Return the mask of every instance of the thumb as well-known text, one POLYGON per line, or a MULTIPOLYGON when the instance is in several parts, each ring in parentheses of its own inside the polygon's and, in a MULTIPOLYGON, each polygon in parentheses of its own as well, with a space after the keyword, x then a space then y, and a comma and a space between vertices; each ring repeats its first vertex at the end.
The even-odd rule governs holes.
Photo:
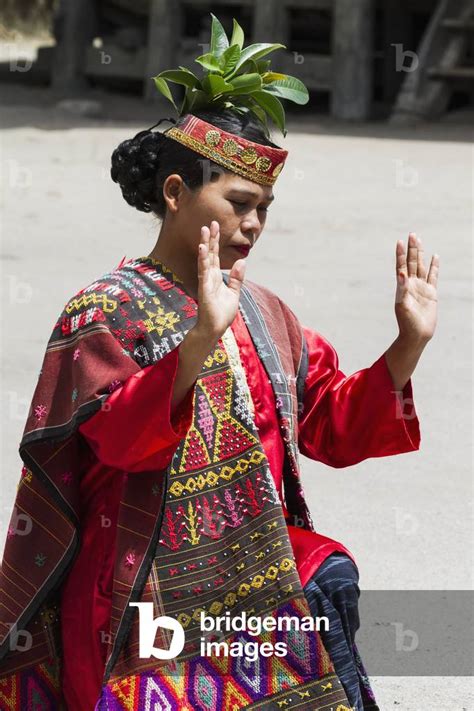
POLYGON ((232 289, 238 297, 240 294, 240 292, 244 278, 246 265, 246 259, 238 259, 233 265, 230 272, 229 277, 228 284, 228 288, 232 289))

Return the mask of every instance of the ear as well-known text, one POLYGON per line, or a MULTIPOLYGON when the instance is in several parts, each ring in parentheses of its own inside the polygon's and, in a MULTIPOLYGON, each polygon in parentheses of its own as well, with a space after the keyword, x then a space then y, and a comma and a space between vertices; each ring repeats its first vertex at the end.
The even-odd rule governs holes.
POLYGON ((176 213, 188 190, 187 187, 182 178, 179 174, 170 174, 165 180, 163 186, 163 196, 169 211, 176 213))

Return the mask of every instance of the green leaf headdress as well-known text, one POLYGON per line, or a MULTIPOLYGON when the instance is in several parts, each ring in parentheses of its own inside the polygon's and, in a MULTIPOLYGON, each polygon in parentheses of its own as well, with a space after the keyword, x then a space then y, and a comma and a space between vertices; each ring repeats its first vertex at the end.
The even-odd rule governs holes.
POLYGON ((210 13, 212 17, 210 51, 194 59, 205 71, 201 79, 185 67, 166 70, 153 77, 156 87, 161 94, 172 102, 179 116, 206 108, 212 109, 229 108, 241 113, 250 112, 263 124, 266 135, 269 136, 267 117, 271 119, 286 137, 284 108, 280 99, 286 99, 298 104, 306 104, 309 99, 307 88, 300 80, 292 76, 271 71, 270 67, 271 61, 261 59, 275 50, 286 47, 282 44, 257 43, 244 47, 244 33, 237 21, 233 18, 233 30, 230 42, 221 23, 214 14, 210 13), (184 97, 179 109, 176 104, 169 86, 169 82, 179 84, 185 87, 184 97))

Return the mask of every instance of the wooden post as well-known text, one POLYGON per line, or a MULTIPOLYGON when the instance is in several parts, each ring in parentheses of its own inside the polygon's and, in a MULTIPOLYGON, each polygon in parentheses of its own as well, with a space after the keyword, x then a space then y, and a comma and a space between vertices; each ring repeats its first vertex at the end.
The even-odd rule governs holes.
POLYGON ((147 51, 147 57, 145 66, 144 87, 144 95, 146 100, 163 104, 172 109, 172 105, 163 97, 158 92, 151 78, 165 69, 177 68, 179 61, 176 50, 182 35, 182 9, 180 0, 150 0, 149 23, 147 51))
MULTIPOLYGON (((265 2, 256 2, 254 6, 253 12, 252 43, 263 42, 281 43, 287 45, 286 12, 285 4, 278 0, 265 0, 265 2)), ((271 55, 272 61, 272 68, 278 71, 281 67, 281 55, 286 50, 281 50, 271 55)), ((267 59, 271 57, 263 57, 263 59, 267 59)))
POLYGON ((383 100, 385 104, 389 105, 393 104, 398 92, 404 75, 396 70, 396 45, 400 45, 405 49, 415 49, 411 46, 412 34, 410 31, 410 14, 406 7, 402 6, 399 0, 385 0, 383 7, 384 56, 382 78, 383 76, 383 100))
POLYGON ((254 7, 253 13, 252 43, 257 42, 276 42, 286 43, 286 28, 285 17, 286 9, 285 4, 278 0, 267 0, 264 2, 256 3, 254 7))
POLYGON ((64 95, 73 94, 89 86, 84 75, 87 47, 94 37, 97 27, 96 9, 94 0, 61 0, 56 12, 55 29, 56 46, 54 52, 51 77, 51 87, 64 95))
POLYGON ((331 105, 331 113, 336 118, 351 120, 364 120, 369 118, 371 108, 373 76, 373 29, 374 13, 373 0, 334 0, 333 41, 333 67, 331 105))

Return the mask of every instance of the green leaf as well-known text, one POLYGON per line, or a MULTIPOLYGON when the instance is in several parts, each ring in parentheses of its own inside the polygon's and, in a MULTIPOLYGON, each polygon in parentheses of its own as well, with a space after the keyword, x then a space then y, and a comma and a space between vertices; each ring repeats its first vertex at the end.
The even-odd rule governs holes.
POLYGON ((221 74, 222 72, 219 65, 219 60, 211 53, 207 53, 196 58, 194 61, 198 63, 206 69, 221 74))
POLYGON ((178 110, 170 90, 166 81, 167 80, 157 77, 152 77, 159 92, 173 104, 173 105, 177 112, 178 110))
POLYGON ((240 66, 238 71, 234 71, 230 76, 231 79, 236 76, 240 76, 245 74, 252 73, 261 74, 258 70, 258 64, 252 59, 248 59, 245 63, 240 66))
POLYGON ((199 79, 189 68, 179 65, 179 69, 188 73, 192 75, 190 76, 194 76, 199 82, 199 79))
POLYGON ((261 60, 257 62, 256 61, 257 71, 261 74, 262 74, 268 71, 271 64, 271 60, 261 60))
POLYGON ((244 69, 247 65, 249 67, 248 72, 249 73, 256 73, 261 75, 261 72, 259 71, 258 64, 259 63, 252 59, 250 59, 240 68, 239 75, 243 73, 244 73, 244 69))
POLYGON ((211 35, 210 52, 218 59, 229 46, 229 42, 223 26, 215 15, 211 12, 212 21, 211 30, 211 35))
POLYGON ((262 79, 264 83, 267 83, 281 79, 286 79, 287 75, 280 73, 269 71, 262 74, 262 79))
POLYGON ((188 95, 185 106, 186 110, 185 112, 182 111, 181 114, 191 112, 200 108, 204 107, 209 104, 209 94, 204 91, 197 89, 199 90, 192 90, 188 95))
POLYGON ((235 71, 237 71, 247 60, 251 58, 256 61, 256 60, 277 49, 281 48, 285 49, 287 47, 282 44, 257 43, 248 46, 242 50, 240 59, 236 66, 235 71))
POLYGON ((282 132, 284 136, 286 136, 285 123, 285 112, 283 106, 279 100, 279 99, 263 90, 261 91, 252 92, 252 97, 268 114, 282 132))
POLYGON ((244 33, 242 28, 237 21, 233 17, 233 30, 231 40, 230 45, 238 44, 239 49, 242 49, 244 41, 244 33))
POLYGON ((240 57, 241 52, 239 46, 235 44, 229 47, 222 55, 219 61, 219 66, 224 75, 228 74, 232 72, 240 57))
POLYGON ((293 101, 295 103, 303 105, 309 101, 309 94, 305 85, 299 79, 285 74, 285 78, 275 79, 268 83, 264 83, 264 90, 283 98, 293 101))
POLYGON ((202 80, 202 89, 213 97, 228 91, 232 91, 232 84, 227 83, 221 76, 209 74, 202 80))
POLYGON ((262 81, 260 75, 255 73, 253 74, 247 74, 238 76, 233 79, 232 82, 228 82, 232 88, 225 92, 233 95, 250 93, 262 89, 262 81))
POLYGON ((158 74, 156 78, 162 78, 167 80, 179 84, 192 88, 197 87, 200 83, 198 78, 190 72, 185 71, 181 70, 166 70, 158 74))

